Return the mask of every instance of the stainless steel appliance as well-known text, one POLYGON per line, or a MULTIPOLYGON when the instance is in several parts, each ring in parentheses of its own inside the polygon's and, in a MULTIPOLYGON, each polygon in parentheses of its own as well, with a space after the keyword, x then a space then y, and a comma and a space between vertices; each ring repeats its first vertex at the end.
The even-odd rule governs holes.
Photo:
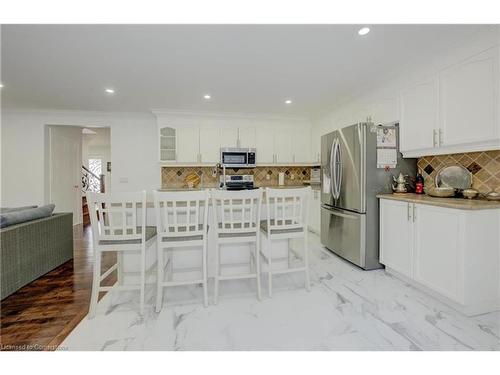
POLYGON ((252 168, 256 166, 256 148, 221 148, 220 152, 221 158, 220 156, 222 166, 229 168, 252 168))
POLYGON ((224 187, 227 190, 239 190, 254 189, 254 175, 226 175, 224 176, 220 176, 220 187, 224 187))
MULTIPOLYGON (((340 256, 366 270, 384 267, 379 262, 379 215, 377 194, 392 192, 392 176, 401 173, 415 177, 416 171, 416 159, 403 159, 401 154, 397 148, 397 166, 391 169, 377 168, 377 130, 381 127, 370 123, 359 123, 322 136, 321 143, 321 158, 322 162, 321 185, 321 241, 324 246, 340 256)), ((394 128, 396 133, 396 147, 398 147, 399 137, 397 123, 382 128, 394 128)))

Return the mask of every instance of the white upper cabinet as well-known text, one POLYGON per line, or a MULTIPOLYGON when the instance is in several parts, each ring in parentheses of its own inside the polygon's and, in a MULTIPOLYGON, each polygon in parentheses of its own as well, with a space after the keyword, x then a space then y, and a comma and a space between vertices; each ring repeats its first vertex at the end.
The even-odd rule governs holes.
POLYGON ((431 79, 421 82, 401 92, 400 97, 400 148, 402 152, 426 149, 428 149, 436 146, 437 138, 439 101, 438 94, 438 79, 435 77, 431 79))
POLYGON ((295 120, 290 124, 282 120, 270 119, 266 121, 253 119, 213 118, 196 120, 173 117, 159 117, 158 122, 158 150, 160 163, 166 163, 196 165, 211 165, 220 162, 220 147, 228 147, 257 148, 257 164, 265 165, 280 164, 300 164, 311 163, 311 140, 310 127, 295 120))
POLYGON ((238 143, 238 128, 233 126, 225 126, 220 128, 220 139, 219 141, 220 147, 237 147, 238 143))
POLYGON ((310 150, 311 144, 310 140, 311 138, 311 133, 310 128, 298 127, 293 131, 292 135, 293 163, 302 163, 313 162, 317 160, 311 160, 311 154, 310 150))
POLYGON ((197 163, 199 155, 199 128, 194 126, 180 126, 176 128, 177 146, 177 154, 176 161, 179 163, 197 163))
POLYGON ((282 126, 274 128, 274 146, 275 162, 280 164, 285 163, 293 163, 293 155, 294 155, 292 143, 293 143, 294 133, 290 128, 282 126))
MULTIPOLYGON (((206 126, 199 129, 199 151, 198 162, 203 163, 218 163, 220 160, 220 148, 223 143, 221 143, 221 129, 217 127, 210 127, 206 126)), ((230 141, 234 146, 236 142, 236 137, 230 141)), ((224 131, 226 139, 227 135, 231 135, 231 133, 228 129, 228 133, 224 131)))
POLYGON ((257 161, 258 164, 269 164, 274 163, 274 132, 272 126, 260 126, 256 128, 256 145, 257 153, 256 151, 257 161))
POLYGON ((243 126, 238 129, 238 141, 239 147, 248 148, 256 148, 256 130, 254 126, 243 126))
POLYGON ((442 72, 440 82, 440 102, 441 114, 440 118, 441 146, 449 146, 482 142, 486 142, 499 138, 498 129, 499 125, 497 115, 499 78, 498 73, 498 48, 493 48, 447 69, 442 72))
POLYGON ((172 127, 167 126, 159 127, 159 160, 165 162, 176 162, 176 129, 172 127))
POLYGON ((440 71, 437 77, 419 83, 403 90, 400 95, 401 133, 401 150, 406 157, 417 157, 421 156, 496 149, 500 147, 499 91, 500 87, 499 62, 499 47, 495 47, 473 56, 440 71))

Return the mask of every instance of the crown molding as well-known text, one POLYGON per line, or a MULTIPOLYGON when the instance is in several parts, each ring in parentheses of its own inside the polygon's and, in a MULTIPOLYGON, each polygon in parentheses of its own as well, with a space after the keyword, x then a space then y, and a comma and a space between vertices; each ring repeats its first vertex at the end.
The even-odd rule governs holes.
POLYGON ((260 113, 253 113, 231 112, 200 111, 193 111, 170 109, 151 109, 151 112, 159 118, 165 116, 201 117, 227 118, 242 119, 257 119, 280 120, 296 120, 309 121, 309 117, 305 116, 283 115, 260 113))

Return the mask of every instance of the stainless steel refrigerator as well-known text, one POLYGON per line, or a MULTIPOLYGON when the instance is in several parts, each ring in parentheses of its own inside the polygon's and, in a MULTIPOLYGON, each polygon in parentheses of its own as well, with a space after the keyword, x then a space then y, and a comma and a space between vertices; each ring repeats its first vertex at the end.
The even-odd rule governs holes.
POLYGON ((399 151, 399 129, 397 124, 382 127, 390 129, 394 127, 396 136, 397 156, 397 165, 394 169, 377 168, 377 129, 381 128, 371 123, 359 123, 322 136, 321 143, 321 158, 322 162, 321 183, 321 241, 324 246, 338 255, 360 267, 367 270, 381 268, 379 261, 379 206, 376 194, 391 192, 392 176, 397 176, 400 172, 412 176, 416 175, 416 159, 403 159, 399 151))

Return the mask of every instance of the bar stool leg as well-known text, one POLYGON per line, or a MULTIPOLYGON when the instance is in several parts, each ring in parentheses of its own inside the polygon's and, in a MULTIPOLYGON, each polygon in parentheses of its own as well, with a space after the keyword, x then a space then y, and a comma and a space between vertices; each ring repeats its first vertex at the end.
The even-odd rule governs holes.
POLYGON ((93 278, 91 298, 90 306, 89 311, 89 317, 91 318, 95 317, 96 308, 98 300, 99 294, 100 284, 101 262, 101 254, 100 250, 96 249, 95 250, 94 263, 93 278))
POLYGON ((140 314, 142 315, 144 314, 145 294, 145 244, 143 244, 141 248, 141 266, 140 287, 140 314))
POLYGON ((216 244, 215 265, 214 287, 214 304, 218 303, 219 283, 220 257, 220 252, 219 254, 220 249, 219 244, 216 244))
POLYGON ((207 274, 207 242, 206 235, 203 242, 202 258, 203 276, 203 284, 204 302, 204 306, 208 308, 208 301, 207 274))
POLYGON ((257 295, 259 302, 262 298, 261 293, 261 289, 260 268, 260 242, 258 237, 255 244, 255 266, 257 277, 256 276, 257 286, 257 295))
POLYGON ((271 244, 272 242, 270 238, 270 235, 268 235, 268 239, 267 243, 268 247, 268 287, 269 297, 272 297, 272 257, 271 244))
POLYGON ((305 284, 307 291, 310 291, 310 278, 309 265, 308 254, 309 250, 308 245, 308 240, 307 231, 305 231, 304 234, 304 261, 306 270, 305 271, 305 284))
POLYGON ((158 243, 156 244, 157 248, 157 284, 156 307, 156 312, 160 312, 162 308, 163 290, 163 286, 162 284, 164 280, 163 267, 164 267, 163 256, 163 249, 158 243))

